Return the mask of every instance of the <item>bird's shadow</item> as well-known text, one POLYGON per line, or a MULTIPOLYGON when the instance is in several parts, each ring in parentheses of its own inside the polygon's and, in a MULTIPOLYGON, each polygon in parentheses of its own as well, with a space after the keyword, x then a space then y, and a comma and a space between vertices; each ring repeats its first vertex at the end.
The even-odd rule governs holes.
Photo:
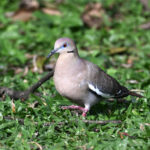
MULTIPOLYGON (((116 116, 116 115, 120 118, 121 116, 120 115, 124 114, 128 108, 130 104, 135 103, 133 104, 137 103, 136 99, 133 97, 128 98, 130 99, 116 99, 118 100, 114 99, 113 101, 107 100, 100 101, 99 103, 93 106, 90 110, 89 115, 92 115, 96 117, 101 114, 107 116, 107 117, 116 116), (115 112, 118 111, 117 113, 115 112)), ((82 115, 82 112, 78 110, 70 110, 74 115, 78 115, 78 117, 81 113, 82 115)), ((60 104, 60 108, 61 110, 61 106, 65 106, 63 105, 65 104, 61 105, 60 104)), ((68 106, 68 103, 67 104, 68 106)))
POLYGON ((128 109, 129 105, 133 102, 131 101, 133 100, 129 101, 125 99, 117 99, 119 100, 110 101, 104 100, 99 103, 91 108, 90 113, 90 115, 95 115, 104 114, 108 116, 111 116, 116 110, 120 110, 121 112, 122 108, 125 108, 124 111, 128 109))

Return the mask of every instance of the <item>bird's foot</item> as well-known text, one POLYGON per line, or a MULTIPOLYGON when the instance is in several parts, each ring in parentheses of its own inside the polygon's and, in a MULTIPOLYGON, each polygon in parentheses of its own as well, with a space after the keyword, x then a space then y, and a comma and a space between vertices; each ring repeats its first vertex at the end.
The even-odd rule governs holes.
POLYGON ((84 108, 84 110, 82 114, 83 117, 86 117, 88 110, 89 109, 84 108))
POLYGON ((85 117, 86 117, 86 114, 88 111, 89 110, 80 106, 72 105, 68 106, 63 106, 60 108, 65 110, 68 109, 73 109, 80 110, 82 112, 82 116, 85 117))

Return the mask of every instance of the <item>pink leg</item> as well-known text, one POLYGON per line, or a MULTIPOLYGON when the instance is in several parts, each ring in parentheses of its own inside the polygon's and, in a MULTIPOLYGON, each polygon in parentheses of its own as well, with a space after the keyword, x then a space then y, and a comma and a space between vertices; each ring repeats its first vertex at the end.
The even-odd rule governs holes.
POLYGON ((84 116, 85 118, 88 111, 88 109, 84 108, 85 109, 82 114, 83 118, 84 116))
POLYGON ((76 109, 82 111, 82 116, 85 117, 86 117, 86 114, 88 111, 89 110, 80 106, 72 105, 68 106, 62 106, 61 108, 65 110, 66 109, 76 109))

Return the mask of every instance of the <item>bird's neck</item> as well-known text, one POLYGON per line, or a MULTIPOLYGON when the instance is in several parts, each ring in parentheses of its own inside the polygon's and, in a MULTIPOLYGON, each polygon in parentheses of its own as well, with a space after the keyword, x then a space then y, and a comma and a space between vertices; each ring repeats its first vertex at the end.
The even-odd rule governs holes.
POLYGON ((79 68, 80 69, 82 63, 82 59, 79 57, 78 53, 62 53, 64 54, 60 54, 56 63, 55 72, 56 73, 63 75, 61 74, 66 74, 68 73, 69 75, 69 72, 75 73, 78 72, 79 68))

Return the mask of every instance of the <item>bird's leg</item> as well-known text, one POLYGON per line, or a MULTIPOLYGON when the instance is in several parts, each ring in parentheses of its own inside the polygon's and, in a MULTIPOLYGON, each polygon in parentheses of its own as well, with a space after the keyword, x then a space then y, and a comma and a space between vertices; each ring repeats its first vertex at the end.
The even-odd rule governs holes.
POLYGON ((83 118, 84 116, 85 118, 88 111, 88 109, 84 108, 84 110, 82 114, 83 118))
POLYGON ((65 110, 68 109, 74 109, 82 111, 82 116, 85 117, 86 117, 86 112, 87 114, 88 110, 87 108, 82 108, 84 107, 73 105, 69 105, 71 106, 62 106, 61 108, 65 110))

